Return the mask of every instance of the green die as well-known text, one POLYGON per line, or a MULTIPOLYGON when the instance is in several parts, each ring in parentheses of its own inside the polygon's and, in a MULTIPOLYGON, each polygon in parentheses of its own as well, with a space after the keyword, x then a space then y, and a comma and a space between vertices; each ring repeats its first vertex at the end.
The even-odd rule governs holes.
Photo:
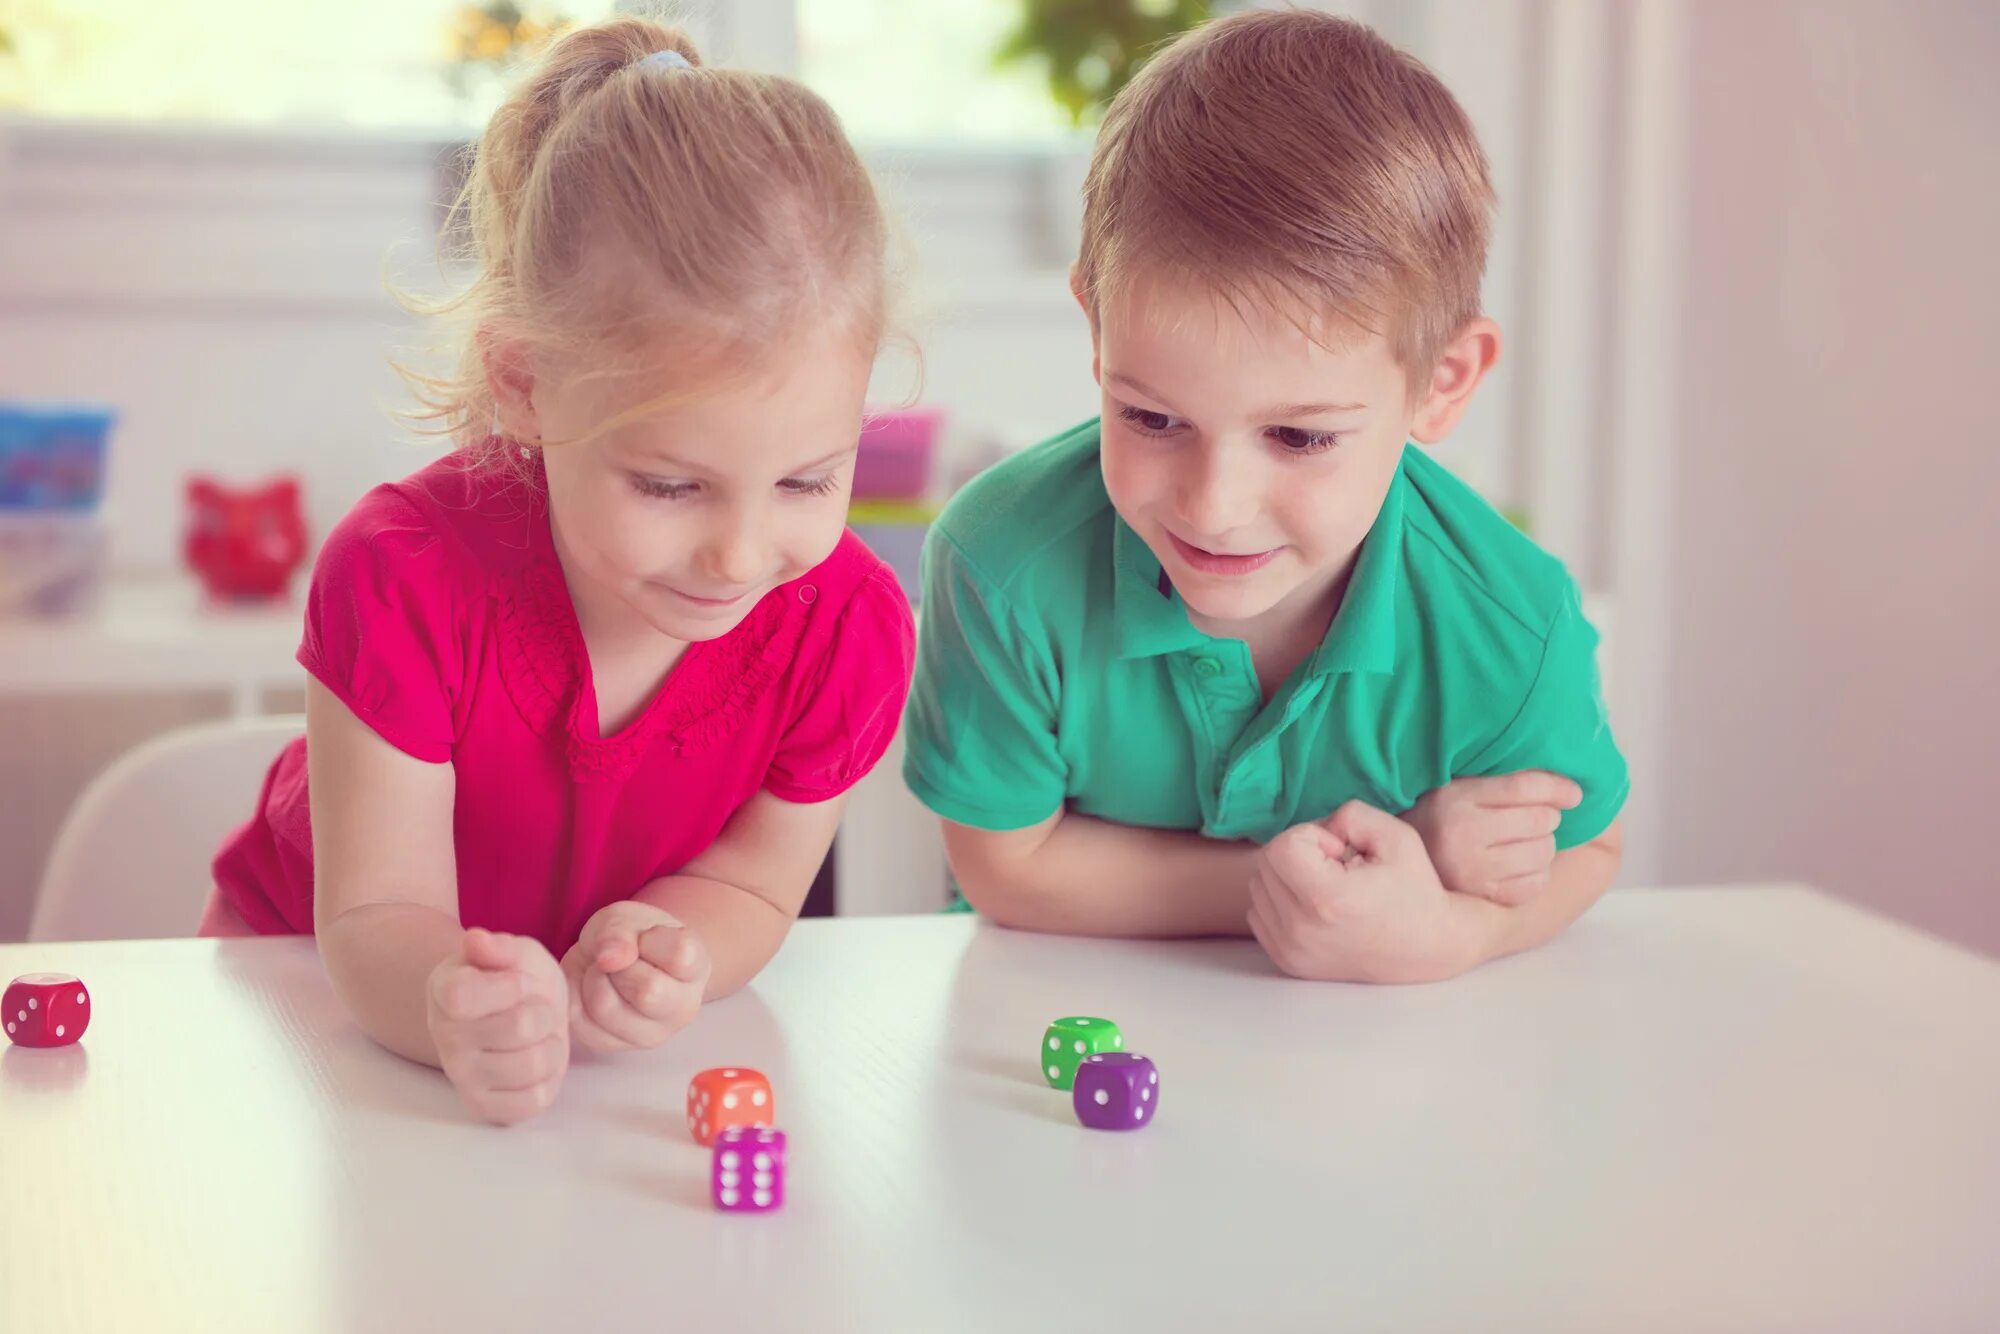
POLYGON ((1055 1020, 1046 1030, 1039 1054, 1042 1073, 1054 1089, 1071 1090, 1077 1069, 1088 1054, 1123 1050, 1123 1039, 1117 1025, 1108 1019, 1096 1017, 1074 1017, 1055 1020))

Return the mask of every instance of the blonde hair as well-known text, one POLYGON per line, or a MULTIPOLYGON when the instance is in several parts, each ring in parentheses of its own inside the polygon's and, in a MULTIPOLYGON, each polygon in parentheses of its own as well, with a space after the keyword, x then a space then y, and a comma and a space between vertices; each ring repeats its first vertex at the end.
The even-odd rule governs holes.
POLYGON ((605 377, 669 375, 670 388, 597 427, 595 435, 686 395, 690 380, 741 372, 762 352, 806 331, 849 334, 869 352, 879 343, 886 317, 885 229, 868 175, 825 101, 792 79, 705 67, 685 34, 643 18, 622 17, 571 31, 556 41, 489 122, 446 227, 477 274, 465 291, 422 311, 455 319, 461 336, 456 372, 433 376, 405 371, 424 406, 416 417, 465 446, 479 448, 495 431, 496 405, 485 373, 484 343, 504 339, 605 377))
POLYGON ((1161 51, 1114 100, 1102 125, 1088 174, 1077 282, 1092 310, 1140 272, 1208 285, 1235 306, 1277 306, 1319 341, 1347 326, 1384 335, 1415 386, 1453 336, 1477 315, 1493 197, 1484 156, 1463 109, 1430 70, 1357 22, 1308 11, 1251 11, 1195 28, 1161 51))

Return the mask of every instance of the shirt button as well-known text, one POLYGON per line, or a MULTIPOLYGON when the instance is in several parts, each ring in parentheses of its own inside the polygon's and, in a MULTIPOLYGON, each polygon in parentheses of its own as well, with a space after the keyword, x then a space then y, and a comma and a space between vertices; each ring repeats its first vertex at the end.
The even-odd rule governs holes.
POLYGON ((1197 675, 1205 679, 1214 679, 1222 673, 1222 665, 1215 659, 1211 657, 1202 657, 1195 660, 1194 668, 1197 675))
POLYGON ((818 594, 815 586, 807 584, 801 586, 797 591, 797 596, 800 603, 807 605, 811 605, 816 602, 818 594))

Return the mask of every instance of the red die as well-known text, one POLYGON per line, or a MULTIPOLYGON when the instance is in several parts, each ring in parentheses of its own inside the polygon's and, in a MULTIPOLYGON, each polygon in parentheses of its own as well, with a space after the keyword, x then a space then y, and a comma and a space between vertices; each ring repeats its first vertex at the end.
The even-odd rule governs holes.
POLYGON ((89 1022, 89 997, 86 989, 74 975, 59 973, 38 973, 17 977, 0 996, 0 1016, 4 1016, 6 1034, 14 1043, 29 1047, 52 1047, 73 1044, 84 1034, 89 1022))
POLYGON ((687 1097, 687 1119, 690 1132, 700 1144, 712 1145, 719 1130, 734 1127, 764 1128, 773 1125, 774 1107, 771 1085, 764 1075, 752 1069, 731 1067, 705 1070, 695 1076, 689 1085, 687 1097))

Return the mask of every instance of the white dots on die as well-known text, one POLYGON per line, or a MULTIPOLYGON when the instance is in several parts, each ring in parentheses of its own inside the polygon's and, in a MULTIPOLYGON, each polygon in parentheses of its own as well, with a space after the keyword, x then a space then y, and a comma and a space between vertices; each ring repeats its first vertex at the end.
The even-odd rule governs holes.
POLYGON ((721 1072, 724 1078, 734 1078, 738 1076, 739 1071, 735 1069, 726 1069, 721 1072))
POLYGON ((768 1099, 767 1093, 761 1089, 753 1090, 752 1097, 752 1105, 760 1107, 765 1105, 768 1099))
POLYGON ((1158 1075, 1156 1070, 1149 1072, 1149 1083, 1155 1085, 1158 1083, 1158 1075))
POLYGON ((725 1109, 734 1109, 737 1104, 737 1096, 733 1093, 728 1093, 723 1096, 722 1104, 725 1109))
POLYGON ((1054 1065, 1050 1065, 1047 1069, 1047 1075, 1051 1080, 1060 1078, 1060 1070, 1058 1066, 1054 1065))
POLYGON ((65 1027, 60 1024, 56 1026, 55 1032, 55 1036, 59 1038, 63 1037, 65 1033, 65 1027))
POLYGON ((1145 1107, 1142 1105, 1134 1108, 1134 1117, 1135 1121, 1144 1119, 1145 1107))
POLYGON ((757 1136, 757 1140, 761 1143, 769 1143, 773 1141, 774 1137, 769 1131, 760 1131, 757 1136))
POLYGON ((740 1157, 735 1151, 725 1151, 720 1157, 720 1164, 725 1171, 732 1171, 739 1165, 740 1157))
POLYGON ((726 1189, 734 1189, 740 1185, 740 1174, 730 1171, 725 1171, 719 1175, 720 1184, 726 1189))
POLYGON ((1073 1020, 1074 1023, 1079 1026, 1088 1026, 1092 1021, 1088 1018, 1084 1018, 1080 1017, 1073 1020))
POLYGON ((1094 1101, 1101 1106, 1107 1104, 1109 1099, 1108 1091, 1099 1088, 1093 1095, 1094 1101))
POLYGON ((753 1173, 753 1186, 759 1189, 767 1190, 773 1185, 773 1175, 768 1172, 753 1173))
POLYGON ((1074 1051, 1078 1054, 1083 1054, 1086 1049, 1085 1043, 1080 1040, 1074 1041, 1074 1051))
POLYGON ((16 1031, 16 1027, 14 1021, 9 1021, 6 1026, 7 1032, 11 1035, 16 1031))
POLYGON ((27 1002, 28 1009, 32 1010, 38 1008, 38 998, 30 997, 27 1002))
POLYGON ((87 997, 86 993, 80 991, 77 995, 77 1003, 81 1005, 87 1003, 87 997))
POLYGON ((704 1121, 699 1124, 699 1132, 702 1138, 708 1138, 710 1131, 710 1126, 708 1122, 704 1121))
POLYGON ((734 1189, 725 1189, 720 1192, 719 1198, 725 1207, 734 1207, 740 1201, 740 1192, 734 1189))
POLYGON ((1122 1039, 1122 1035, 1114 1035, 1113 1042, 1114 1047, 1122 1049, 1123 1042, 1122 1039))
POLYGON ((1061 1042, 1059 1037, 1055 1036, 1050 1036, 1048 1040, 1048 1046, 1051 1051, 1056 1051, 1060 1049, 1061 1042))
POLYGON ((752 1160, 752 1168, 759 1173, 768 1172, 771 1165, 771 1157, 766 1153, 760 1152, 755 1154, 752 1160))
POLYGON ((1151 1094, 1151 1087, 1142 1088, 1142 1101, 1149 1101, 1151 1094))
POLYGON ((758 1190, 753 1192, 752 1199, 755 1205, 759 1207, 767 1207, 771 1204, 773 1197, 772 1192, 768 1190, 758 1190))

